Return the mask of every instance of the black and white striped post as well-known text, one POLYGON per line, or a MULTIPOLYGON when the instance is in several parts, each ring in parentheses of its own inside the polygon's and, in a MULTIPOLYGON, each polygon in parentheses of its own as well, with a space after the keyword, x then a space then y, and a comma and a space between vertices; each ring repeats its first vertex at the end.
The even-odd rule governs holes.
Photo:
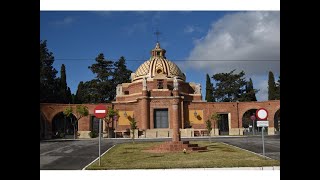
POLYGON ((98 105, 94 110, 94 114, 98 119, 99 117, 99 166, 101 166, 101 119, 105 117, 106 115, 106 107, 103 105, 98 105))

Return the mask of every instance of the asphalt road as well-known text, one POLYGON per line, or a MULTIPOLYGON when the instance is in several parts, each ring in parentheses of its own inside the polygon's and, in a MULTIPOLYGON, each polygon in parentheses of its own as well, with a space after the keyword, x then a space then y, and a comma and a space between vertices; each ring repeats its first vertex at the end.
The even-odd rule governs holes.
MULTIPOLYGON (((250 136, 246 137, 234 137, 220 138, 216 138, 214 139, 215 141, 222 142, 236 146, 262 155, 263 153, 262 137, 260 136, 250 136)), ((266 136, 264 137, 265 143, 265 156, 275 159, 280 161, 280 135, 275 135, 271 136, 266 136)))
MULTIPOLYGON (((40 170, 79 170, 83 168, 99 156, 98 145, 98 139, 92 139, 88 140, 74 140, 60 141, 40 142, 40 170)), ((101 143, 101 154, 111 147, 114 143, 103 141, 101 143)))
MULTIPOLYGON (((98 139, 78 140, 67 140, 45 141, 40 141, 40 170, 81 170, 88 164, 98 157, 98 139)), ((212 137, 211 141, 222 142, 255 152, 255 153, 262 154, 262 143, 261 136, 236 137, 229 136, 225 137, 212 137)), ((271 158, 276 159, 280 161, 280 135, 275 135, 273 136, 265 136, 265 155, 271 158)), ((101 154, 114 145, 120 143, 131 142, 131 139, 102 139, 101 146, 101 154)), ((144 141, 148 142, 155 141, 171 141, 171 138, 166 138, 160 139, 136 139, 136 141, 144 141)), ((208 140, 208 137, 198 137, 196 138, 182 138, 182 140, 196 141, 201 140, 208 140)))

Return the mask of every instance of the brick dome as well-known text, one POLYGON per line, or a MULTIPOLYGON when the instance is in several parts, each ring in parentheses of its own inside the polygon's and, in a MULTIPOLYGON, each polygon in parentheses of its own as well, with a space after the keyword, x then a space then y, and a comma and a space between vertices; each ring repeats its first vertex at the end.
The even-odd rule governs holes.
POLYGON ((157 75, 164 75, 168 78, 172 78, 176 76, 177 76, 177 78, 182 80, 185 81, 186 79, 185 75, 184 75, 176 64, 167 59, 166 60, 165 54, 166 50, 165 49, 161 49, 160 46, 159 42, 157 42, 156 47, 151 51, 151 55, 150 59, 146 61, 138 67, 132 80, 134 81, 140 79, 144 77, 152 78, 157 75))

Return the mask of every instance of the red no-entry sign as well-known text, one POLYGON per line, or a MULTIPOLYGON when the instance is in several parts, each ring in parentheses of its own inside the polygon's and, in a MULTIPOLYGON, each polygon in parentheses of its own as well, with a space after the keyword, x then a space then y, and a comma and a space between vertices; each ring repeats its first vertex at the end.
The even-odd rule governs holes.
POLYGON ((95 107, 94 111, 94 115, 98 118, 104 118, 106 116, 107 112, 106 107, 103 105, 99 105, 95 107))
POLYGON ((266 120, 268 116, 268 111, 265 109, 263 108, 261 108, 257 110, 256 113, 257 118, 261 120, 266 120))

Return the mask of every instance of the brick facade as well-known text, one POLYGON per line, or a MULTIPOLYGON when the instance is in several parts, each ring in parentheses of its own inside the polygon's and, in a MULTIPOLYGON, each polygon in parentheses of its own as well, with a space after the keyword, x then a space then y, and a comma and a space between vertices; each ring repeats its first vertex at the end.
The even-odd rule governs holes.
MULTIPOLYGON (((269 122, 268 134, 274 134, 274 118, 276 113, 280 108, 280 100, 257 102, 208 102, 202 101, 201 88, 200 84, 185 82, 185 76, 175 64, 165 58, 165 50, 161 49, 158 43, 156 47, 152 52, 153 56, 139 67, 135 73, 132 73, 132 83, 127 83, 119 84, 117 88, 117 94, 115 102, 104 104, 106 108, 111 107, 122 112, 130 111, 136 120, 139 131, 143 131, 140 137, 149 137, 169 136, 173 138, 173 141, 178 141, 182 132, 188 136, 193 136, 192 132, 200 131, 206 128, 205 121, 210 118, 213 113, 226 114, 228 118, 229 135, 243 135, 242 118, 245 112, 252 109, 264 108, 268 110, 269 114, 268 118, 269 122), (163 128, 157 129, 154 124, 155 120, 154 113, 158 109, 168 109, 168 128, 163 128), (192 117, 195 111, 200 112, 197 116, 192 117), (195 117, 199 119, 199 121, 194 120, 195 117), (193 124, 189 124, 192 120, 193 124)), ((40 106, 40 137, 45 138, 51 138, 52 134, 52 122, 54 118, 58 113, 63 112, 65 108, 70 106, 75 109, 76 104, 58 104, 42 103, 40 106)), ((81 134, 80 137, 88 137, 88 133, 91 129, 91 119, 96 104, 84 104, 89 110, 90 115, 79 120, 78 125, 78 130, 81 134)), ((122 131, 129 129, 129 125, 117 125, 115 121, 108 126, 113 130, 122 131)), ((218 129, 218 124, 216 123, 212 126, 218 129)), ((216 132, 211 134, 216 136, 216 132)), ((104 122, 103 127, 107 126, 104 122)), ((124 118, 123 114, 119 114, 124 118)), ((126 119, 121 120, 126 121, 126 119)))

